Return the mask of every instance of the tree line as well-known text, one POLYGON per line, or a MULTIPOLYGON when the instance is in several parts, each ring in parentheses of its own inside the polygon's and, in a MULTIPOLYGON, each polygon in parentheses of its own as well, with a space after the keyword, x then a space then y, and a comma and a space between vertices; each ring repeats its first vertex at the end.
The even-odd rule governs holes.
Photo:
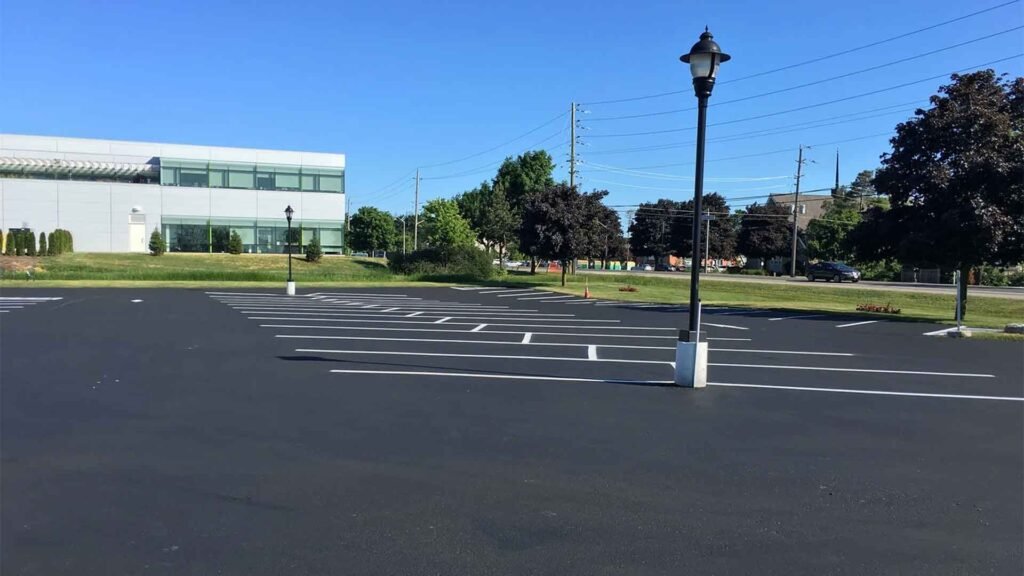
MULTIPOLYGON (((931 266, 960 271, 965 277, 979 265, 1016 266, 1024 259, 1024 80, 986 70, 953 76, 914 117, 896 126, 889 153, 882 154, 878 171, 862 170, 851 184, 834 190, 822 214, 799 233, 803 258, 854 262, 867 267, 931 266)), ((641 257, 690 256, 693 252, 691 232, 695 217, 692 200, 661 199, 639 205, 628 225, 628 240, 617 211, 605 204, 607 190, 585 192, 553 179, 554 162, 545 151, 534 151, 505 159, 493 178, 451 199, 435 199, 424 205, 420 245, 444 251, 478 245, 502 261, 513 255, 529 259, 532 274, 541 260, 561 261, 563 277, 581 257, 602 262, 641 257)), ((789 256, 792 236, 793 205, 770 200, 733 211, 724 197, 712 192, 703 198, 704 209, 710 217, 707 257, 716 258, 789 256)), ((408 238, 413 228, 410 217, 397 218, 376 208, 363 207, 353 216, 349 228, 349 247, 358 250, 393 250, 399 246, 403 220, 408 238)), ((959 297, 966 302, 966 286, 959 297)))

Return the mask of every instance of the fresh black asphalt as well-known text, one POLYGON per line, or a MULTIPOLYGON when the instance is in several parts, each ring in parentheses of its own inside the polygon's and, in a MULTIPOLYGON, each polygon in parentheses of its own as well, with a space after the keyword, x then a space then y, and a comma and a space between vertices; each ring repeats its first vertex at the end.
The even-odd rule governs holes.
POLYGON ((0 316, 0 574, 1019 574, 1024 566, 1024 402, 1005 399, 1024 397, 1024 348, 1019 343, 967 341, 921 336, 942 326, 892 321, 844 327, 864 318, 705 310, 710 337, 750 340, 711 340, 711 383, 812 388, 816 390, 712 386, 696 391, 657 384, 672 377, 672 329, 685 321, 685 312, 528 299, 447 288, 360 289, 323 292, 397 294, 445 303, 503 306, 537 315, 530 320, 437 320, 461 314, 426 310, 413 317, 380 305, 364 309, 355 296, 300 297, 308 312, 269 297, 151 289, 4 290, 2 296, 62 296, 0 316), (782 351, 828 352, 853 356, 786 355, 782 351), (863 392, 945 394, 957 397, 882 395, 863 392), (588 361, 588 344, 598 344, 599 361, 588 361), (524 331, 561 333, 537 335, 523 345, 524 331), (390 340, 307 338, 327 335, 390 340))

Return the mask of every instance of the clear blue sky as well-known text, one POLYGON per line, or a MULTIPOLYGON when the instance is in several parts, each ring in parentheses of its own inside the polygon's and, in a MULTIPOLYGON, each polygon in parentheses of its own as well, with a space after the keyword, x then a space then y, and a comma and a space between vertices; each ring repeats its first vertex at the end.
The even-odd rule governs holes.
MULTIPOLYGON (((678 61, 707 24, 733 60, 723 66, 711 101, 706 189, 738 198, 791 189, 798 144, 820 145, 809 151, 804 190, 831 186, 836 147, 842 152, 841 180, 846 184, 861 169, 875 168, 894 125, 927 99, 942 81, 937 79, 851 100, 767 118, 717 126, 721 123, 847 97, 938 75, 1024 52, 1021 29, 910 61, 792 91, 728 104, 724 102, 845 74, 1001 32, 1024 24, 1021 2, 903 39, 820 62, 746 80, 731 80, 866 44, 1001 4, 1008 0, 901 0, 862 2, 727 0, 705 1, 582 2, 457 0, 446 2, 221 1, 1 0, 0 9, 0 128, 3 132, 339 152, 347 154, 347 188, 353 203, 402 212, 412 207, 412 169, 422 168, 421 199, 451 196, 490 178, 501 159, 535 145, 551 150, 565 179, 569 122, 565 116, 516 141, 478 156, 568 111, 571 101, 582 102, 581 186, 608 189, 614 205, 692 196, 693 131, 637 136, 619 134, 689 128, 696 122, 693 110, 619 121, 603 118, 693 107, 689 69, 678 61), (682 94, 615 104, 586 104, 676 90, 682 94), (622 149, 679 144, 673 148, 626 151, 622 149), (821 127, 830 118, 847 122, 821 127)), ((1024 58, 993 65, 999 71, 1021 76, 1024 58)))

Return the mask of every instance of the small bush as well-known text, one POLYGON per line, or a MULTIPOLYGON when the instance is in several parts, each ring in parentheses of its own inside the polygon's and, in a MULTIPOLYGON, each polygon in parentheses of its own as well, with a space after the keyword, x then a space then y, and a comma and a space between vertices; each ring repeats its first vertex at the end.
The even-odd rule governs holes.
POLYGON ((39 232, 39 243, 38 254, 41 256, 45 256, 48 254, 48 250, 46 234, 43 232, 39 232))
POLYGON ((230 237, 228 245, 228 252, 231 254, 238 255, 242 253, 244 248, 243 242, 240 236, 237 231, 232 231, 230 237))
POLYGON ((1024 287, 1024 271, 1019 272, 1014 272, 1007 275, 1008 285, 1018 287, 1024 287))
POLYGON ((857 310, 861 311, 895 314, 899 314, 901 310, 892 306, 891 303, 887 303, 885 306, 873 304, 861 304, 857 306, 857 310))
POLYGON ((986 266, 980 270, 980 284, 986 286, 1004 287, 1009 285, 1010 281, 1009 275, 1005 274, 1000 268, 986 266))
POLYGON ((323 255, 323 251, 320 243, 318 239, 314 237, 307 245, 305 251, 305 261, 313 263, 317 263, 321 261, 323 255))
POLYGON ((149 247, 150 255, 157 256, 163 255, 166 251, 166 242, 158 229, 154 228, 150 238, 149 247))
POLYGON ((13 234, 14 238, 14 248, 15 250, 14 255, 19 257, 25 255, 25 247, 24 236, 21 231, 18 231, 13 234))
POLYGON ((52 232, 47 235, 47 251, 46 256, 52 256, 56 255, 56 249, 54 233, 52 232))
POLYGON ((638 292, 638 288, 635 287, 631 285, 628 285, 618 288, 618 291, 623 292, 638 292))
POLYGON ((25 252, 26 256, 36 256, 37 252, 36 245, 36 238, 33 232, 29 230, 25 230, 22 234, 23 234, 23 241, 25 248, 25 252))
POLYGON ((851 265, 861 271, 861 280, 888 281, 898 281, 901 279, 902 265, 898 262, 894 260, 883 260, 871 262, 858 262, 851 265))
POLYGON ((434 248, 423 249, 407 254, 395 254, 391 256, 388 265, 392 272, 405 275, 415 275, 428 278, 433 277, 459 278, 466 280, 485 280, 491 278, 494 273, 493 261, 485 252, 474 247, 458 247, 447 251, 447 254, 434 248))

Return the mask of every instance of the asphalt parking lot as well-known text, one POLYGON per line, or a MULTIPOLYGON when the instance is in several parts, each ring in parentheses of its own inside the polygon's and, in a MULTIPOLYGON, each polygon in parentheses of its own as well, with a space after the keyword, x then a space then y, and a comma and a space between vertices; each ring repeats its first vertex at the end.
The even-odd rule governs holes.
POLYGON ((467 287, 309 290, 293 298, 266 291, 132 290, 5 290, 0 305, 0 453, 0 568, 4 574, 218 573, 229 574, 730 574, 1000 574, 1021 572, 1024 522, 1024 348, 1019 343, 967 341, 923 336, 941 326, 828 315, 710 309, 703 311, 711 346, 708 389, 690 390, 670 386, 675 335, 686 309, 579 299, 535 290, 467 287))

